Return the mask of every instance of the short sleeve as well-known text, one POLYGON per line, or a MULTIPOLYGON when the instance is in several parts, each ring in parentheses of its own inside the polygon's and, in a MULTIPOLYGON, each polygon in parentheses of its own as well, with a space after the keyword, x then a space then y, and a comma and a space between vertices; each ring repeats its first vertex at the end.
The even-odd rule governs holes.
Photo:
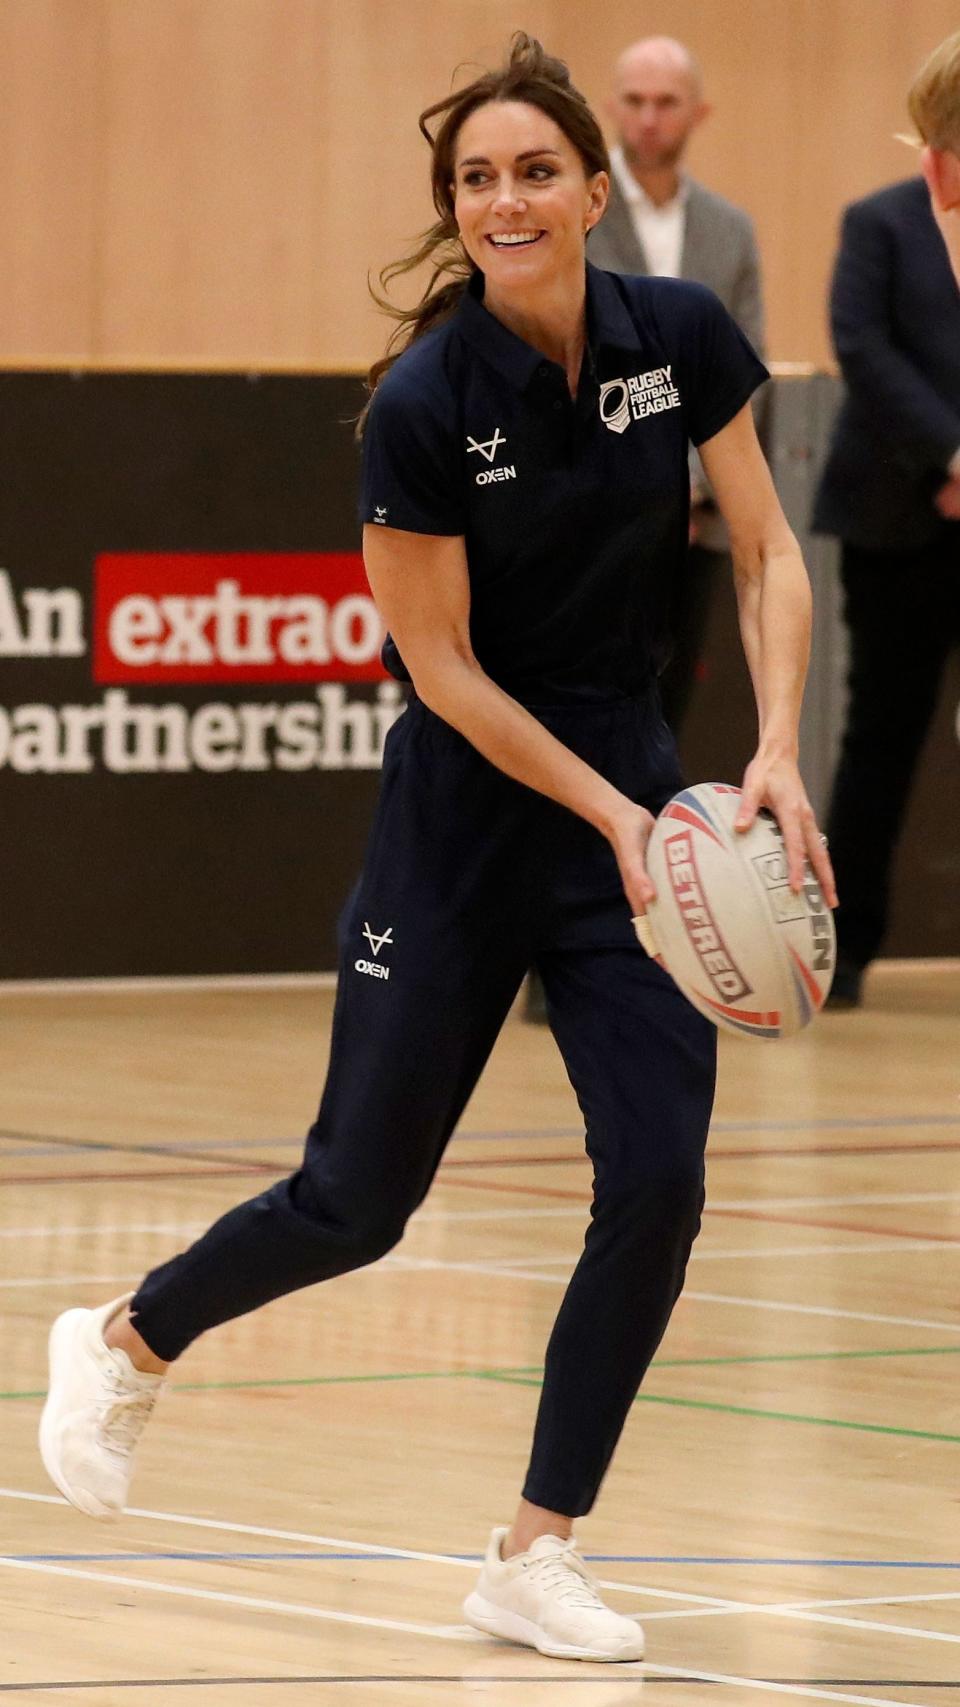
POLYGON ((675 289, 674 299, 662 316, 665 341, 674 345, 689 439, 698 448, 729 423, 761 384, 770 376, 739 327, 714 293, 702 286, 685 282, 675 289))
POLYGON ((360 521, 417 533, 457 536, 465 531, 459 462, 456 438, 441 389, 411 383, 398 366, 387 374, 374 394, 364 429, 360 481, 360 521))

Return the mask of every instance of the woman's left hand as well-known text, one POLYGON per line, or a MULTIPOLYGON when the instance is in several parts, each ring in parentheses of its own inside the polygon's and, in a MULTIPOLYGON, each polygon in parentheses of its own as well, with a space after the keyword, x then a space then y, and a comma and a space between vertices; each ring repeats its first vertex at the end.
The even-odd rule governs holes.
POLYGON ((783 836, 788 868, 788 879, 791 889, 798 893, 803 886, 804 862, 808 861, 816 876, 826 903, 831 907, 837 906, 837 895, 833 871, 824 836, 820 832, 795 761, 783 756, 766 757, 761 750, 748 765, 743 779, 741 804, 735 821, 736 830, 744 832, 752 825, 761 807, 768 807, 778 822, 783 836))

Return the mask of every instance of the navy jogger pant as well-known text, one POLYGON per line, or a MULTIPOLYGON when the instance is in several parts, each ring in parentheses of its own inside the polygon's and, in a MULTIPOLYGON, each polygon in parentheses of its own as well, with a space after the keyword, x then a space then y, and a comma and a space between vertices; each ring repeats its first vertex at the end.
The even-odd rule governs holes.
MULTIPOLYGON (((715 1079, 715 1032, 636 943, 614 857, 603 836, 573 814, 507 778, 416 699, 387 737, 381 792, 361 879, 341 919, 340 969, 327 1082, 299 1171, 221 1218, 193 1247, 148 1275, 132 1303, 137 1328, 156 1355, 171 1361, 203 1331, 292 1291, 371 1263, 395 1245, 428 1187, 529 966, 536 962, 543 978, 550 1022, 583 1113, 595 1181, 590 1226, 547 1347, 544 1382, 524 1496, 535 1504, 575 1517, 590 1509, 633 1400, 681 1289, 703 1202, 703 1158, 715 1079)), ((654 696, 535 712, 556 735, 630 797, 657 811, 681 784, 674 747, 654 696)))

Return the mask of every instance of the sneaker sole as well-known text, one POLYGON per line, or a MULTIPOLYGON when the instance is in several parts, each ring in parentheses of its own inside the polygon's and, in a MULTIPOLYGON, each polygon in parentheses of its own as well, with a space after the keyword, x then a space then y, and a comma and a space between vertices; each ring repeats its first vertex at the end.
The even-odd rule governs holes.
POLYGON ((644 1641, 638 1625, 636 1644, 630 1644, 629 1650, 612 1653, 603 1650, 560 1643, 553 1640, 531 1621, 518 1614, 509 1612, 487 1601, 475 1591, 469 1595, 463 1604, 464 1615, 472 1627, 505 1640, 534 1648, 546 1657, 587 1660, 602 1662, 621 1663, 642 1659, 644 1654, 644 1641))
MULTIPOLYGON (((76 1490, 67 1483, 60 1471, 56 1441, 53 1434, 50 1412, 50 1399, 48 1394, 39 1426, 39 1451, 49 1478, 68 1502, 86 1515, 105 1521, 114 1521, 121 1514, 117 1508, 107 1507, 85 1490, 76 1490)), ((80 1309, 66 1312, 56 1319, 50 1332, 48 1346, 50 1393, 55 1385, 59 1364, 68 1350, 67 1342, 72 1340, 73 1323, 71 1319, 87 1314, 80 1309)))

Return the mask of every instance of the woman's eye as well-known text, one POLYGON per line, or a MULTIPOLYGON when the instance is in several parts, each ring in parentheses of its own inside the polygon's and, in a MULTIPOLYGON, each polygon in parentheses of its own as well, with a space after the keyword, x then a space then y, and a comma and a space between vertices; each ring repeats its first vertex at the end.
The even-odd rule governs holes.
POLYGON ((537 181, 543 181, 552 178, 555 174, 554 170, 551 166, 544 164, 540 164, 533 166, 530 170, 529 175, 537 181))
POLYGON ((484 175, 480 170, 474 169, 465 173, 463 177, 463 183, 468 187, 477 187, 484 182, 484 175))

